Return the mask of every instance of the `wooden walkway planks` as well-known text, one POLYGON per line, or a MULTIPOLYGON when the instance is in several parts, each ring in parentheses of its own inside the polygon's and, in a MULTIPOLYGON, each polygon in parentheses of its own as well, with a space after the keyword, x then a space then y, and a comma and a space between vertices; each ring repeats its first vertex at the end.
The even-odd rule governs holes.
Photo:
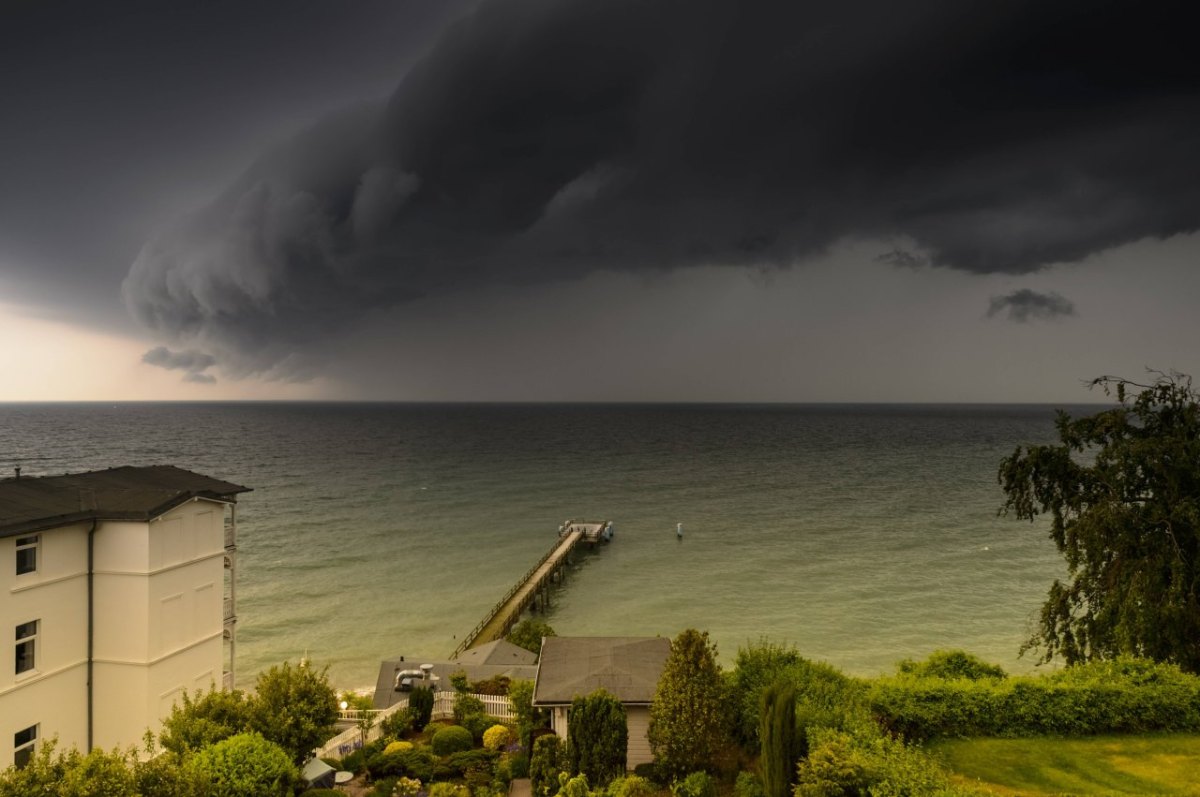
POLYGON ((508 593, 460 644, 450 658, 455 659, 463 652, 477 645, 484 644, 503 637, 516 622, 523 610, 533 601, 538 591, 550 578, 584 537, 583 529, 575 529, 562 538, 508 593))

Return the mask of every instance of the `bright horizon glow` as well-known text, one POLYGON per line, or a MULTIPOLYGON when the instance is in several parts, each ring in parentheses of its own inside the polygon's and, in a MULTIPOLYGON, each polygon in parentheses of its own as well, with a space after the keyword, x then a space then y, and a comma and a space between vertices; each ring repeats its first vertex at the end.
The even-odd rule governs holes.
POLYGON ((215 385, 183 382, 183 372, 166 370, 141 362, 142 355, 153 346, 142 340, 74 327, 65 323, 37 317, 12 305, 0 304, 0 340, 9 342, 0 349, 0 402, 148 401, 272 400, 321 399, 326 386, 321 380, 305 383, 263 382, 255 380, 230 381, 221 379, 215 385))

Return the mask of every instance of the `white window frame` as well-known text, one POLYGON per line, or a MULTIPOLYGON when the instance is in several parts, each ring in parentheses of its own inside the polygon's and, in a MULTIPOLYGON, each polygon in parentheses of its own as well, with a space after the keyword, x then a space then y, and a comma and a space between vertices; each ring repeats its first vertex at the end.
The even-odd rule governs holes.
POLYGON ((15 629, 14 668, 17 677, 26 673, 36 672, 37 654, 37 641, 40 630, 40 619, 36 619, 17 625, 15 629), (27 656, 28 666, 21 668, 22 658, 20 651, 23 646, 29 646, 29 652, 27 656))
POLYGON ((40 534, 15 538, 16 559, 15 563, 17 576, 37 572, 40 558, 40 534), (22 554, 32 551, 32 567, 22 570, 22 554))
POLYGON ((22 769, 29 763, 35 753, 40 733, 40 724, 36 724, 14 733, 14 746, 13 761, 16 769, 22 769), (22 741, 23 736, 29 737, 22 741))

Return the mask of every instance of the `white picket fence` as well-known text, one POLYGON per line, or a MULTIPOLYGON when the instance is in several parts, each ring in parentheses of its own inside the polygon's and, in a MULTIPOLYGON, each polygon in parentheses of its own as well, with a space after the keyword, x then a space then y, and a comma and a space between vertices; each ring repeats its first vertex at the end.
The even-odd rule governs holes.
MULTIPOLYGON (((408 707, 408 700, 407 696, 385 710, 348 710, 340 712, 339 719, 345 721, 361 722, 366 715, 374 715, 371 727, 365 732, 358 726, 347 729, 326 742, 323 746, 314 751, 316 757, 329 757, 342 758, 366 744, 381 737, 381 720, 408 707)), ((487 714, 501 720, 515 720, 511 705, 506 696, 473 694, 469 695, 483 702, 487 714)), ((452 717, 456 693, 451 691, 438 691, 435 696, 431 719, 444 719, 452 717)))

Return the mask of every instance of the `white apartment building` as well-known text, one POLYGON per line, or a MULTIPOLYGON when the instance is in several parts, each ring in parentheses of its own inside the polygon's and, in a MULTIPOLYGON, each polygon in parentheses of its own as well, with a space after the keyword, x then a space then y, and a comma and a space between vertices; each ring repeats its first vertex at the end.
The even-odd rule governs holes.
POLYGON ((61 747, 74 746, 81 750, 138 745, 147 728, 155 732, 181 692, 232 687, 235 657, 236 496, 249 489, 171 466, 125 467, 62 476, 0 479, 0 769, 27 761, 39 744, 56 735, 61 747))

